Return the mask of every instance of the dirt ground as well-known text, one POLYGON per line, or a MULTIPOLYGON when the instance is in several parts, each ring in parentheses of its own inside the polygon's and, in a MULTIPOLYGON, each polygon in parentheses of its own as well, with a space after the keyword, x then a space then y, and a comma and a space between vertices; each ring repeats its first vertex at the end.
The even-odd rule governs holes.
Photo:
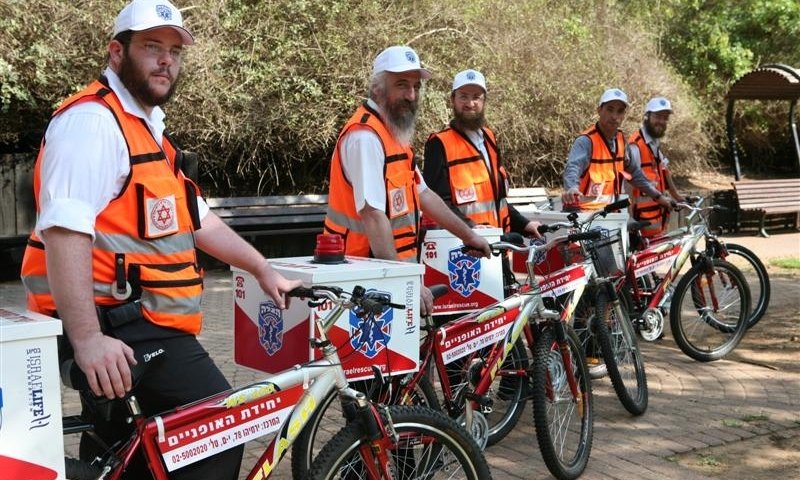
MULTIPOLYGON (((695 451, 676 456, 674 460, 702 474, 723 478, 756 480, 791 479, 800 478, 800 423, 796 428, 777 434, 763 435, 742 441, 695 451)), ((749 331, 735 351, 727 359, 756 364, 779 371, 800 372, 800 301, 797 295, 777 295, 773 288, 773 297, 765 317, 749 331)), ((788 285, 800 294, 796 281, 800 281, 800 271, 783 269, 768 266, 771 283, 788 285)), ((754 416, 729 421, 741 423, 756 423, 765 419, 754 416)))

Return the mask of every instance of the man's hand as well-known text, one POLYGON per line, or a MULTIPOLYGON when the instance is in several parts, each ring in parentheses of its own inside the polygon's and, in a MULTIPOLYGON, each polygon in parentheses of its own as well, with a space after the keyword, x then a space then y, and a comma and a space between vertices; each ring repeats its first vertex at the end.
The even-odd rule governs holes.
POLYGON ((537 228, 542 224, 537 221, 529 221, 525 227, 524 232, 530 236, 541 239, 542 237, 537 228))
POLYGON ((470 253, 477 252, 481 254, 475 256, 490 258, 491 256, 491 249, 487 240, 483 237, 473 232, 464 240, 464 245, 470 248, 470 253))
POLYGON ((659 198, 655 200, 660 205, 666 209, 672 209, 674 201, 667 195, 662 194, 659 198))
POLYGON ((573 187, 562 193, 562 203, 565 205, 575 205, 579 203, 581 194, 577 187, 573 187))
POLYGON ((423 317, 433 314, 433 297, 432 293, 429 288, 423 285, 420 292, 421 296, 420 301, 420 316, 423 317))
POLYGON ((265 259, 261 266, 257 271, 251 272, 257 279, 261 288, 275 303, 279 308, 284 309, 289 307, 289 298, 284 295, 297 287, 302 286, 302 280, 289 280, 272 268, 265 259))
POLYGON ((75 361, 86 376, 92 392, 97 396, 104 396, 109 399, 117 397, 122 398, 132 387, 131 365, 136 365, 133 349, 121 341, 98 332, 90 337, 76 340, 71 338, 75 361))

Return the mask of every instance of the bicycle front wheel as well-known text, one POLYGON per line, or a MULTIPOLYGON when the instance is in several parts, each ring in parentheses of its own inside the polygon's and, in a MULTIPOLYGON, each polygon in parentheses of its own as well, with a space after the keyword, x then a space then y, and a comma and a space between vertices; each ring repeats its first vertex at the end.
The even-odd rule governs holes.
MULTIPOLYGON (((422 407, 393 406, 389 408, 389 418, 384 418, 384 422, 391 423, 399 440, 390 447, 388 468, 394 479, 454 479, 477 480, 491 479, 490 469, 478 446, 468 433, 453 420, 441 413, 422 407)), ((356 479, 367 478, 361 451, 365 435, 360 422, 353 422, 345 427, 327 443, 313 463, 309 478, 315 480, 356 479)))
POLYGON ((596 308, 600 314, 595 320, 595 334, 602 349, 604 358, 613 387, 622 405, 633 415, 641 415, 646 411, 648 403, 648 388, 643 358, 626 308, 621 305, 617 307, 606 292, 600 292, 597 297, 596 308))
POLYGON ((736 244, 731 244, 725 243, 728 256, 724 259, 739 268, 748 284, 751 297, 751 311, 748 317, 747 324, 748 329, 755 325, 761 319, 768 308, 771 294, 771 288, 769 276, 765 266, 754 252, 743 246, 736 244))
POLYGON ((552 475, 560 480, 571 480, 580 476, 586 468, 591 450, 593 430, 593 404, 588 370, 578 338, 572 328, 565 324, 543 325, 537 333, 535 341, 532 387, 533 413, 537 439, 544 461, 552 475), (562 351, 560 343, 568 347, 562 351))
POLYGON ((681 279, 674 292, 670 308, 670 324, 673 337, 680 348, 685 354, 696 360, 706 362, 716 360, 725 356, 737 346, 746 331, 750 299, 750 295, 746 280, 735 266, 725 261, 715 259, 701 258, 681 279))
MULTIPOLYGON (((292 472, 293 478, 306 478, 310 470, 313 460, 327 441, 344 426, 346 422, 338 398, 338 391, 332 390, 322 401, 320 405, 296 439, 292 447, 292 472)), ((406 404, 426 406, 435 410, 441 409, 435 389, 426 376, 422 376, 414 383, 413 388, 403 383, 409 376, 395 376, 389 378, 388 383, 379 387, 374 380, 353 381, 352 386, 357 390, 365 392, 372 391, 372 397, 374 401, 387 404, 399 404, 404 401, 406 404)))

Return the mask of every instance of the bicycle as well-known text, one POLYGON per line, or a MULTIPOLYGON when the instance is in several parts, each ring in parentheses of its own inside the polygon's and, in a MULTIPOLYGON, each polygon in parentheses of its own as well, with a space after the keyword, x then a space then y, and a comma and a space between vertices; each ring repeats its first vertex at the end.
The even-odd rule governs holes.
POLYGON ((600 365, 590 367, 590 374, 594 379, 607 373, 617 396, 626 410, 633 415, 641 415, 646 411, 649 397, 644 361, 629 314, 627 302, 623 302, 618 292, 625 279, 624 273, 620 267, 622 261, 612 247, 620 243, 619 231, 594 230, 592 224, 598 217, 605 217, 608 213, 626 208, 630 202, 625 199, 590 213, 582 221, 576 212, 568 214, 566 222, 556 222, 540 227, 542 233, 553 232, 566 228, 584 232, 599 231, 602 238, 591 241, 580 242, 580 246, 570 245, 561 252, 566 264, 583 261, 588 281, 587 294, 578 297, 578 309, 573 317, 573 325, 586 353, 601 353, 603 370, 600 365))
POLYGON ((625 270, 627 277, 625 289, 629 294, 640 335, 647 340, 659 338, 663 328, 665 312, 669 311, 671 332, 677 344, 684 353, 695 360, 707 362, 722 358, 736 347, 747 329, 750 307, 750 292, 746 280, 737 267, 719 258, 723 249, 722 244, 710 233, 704 213, 720 207, 700 207, 701 202, 696 199, 695 204, 681 203, 675 205, 691 212, 688 226, 657 238, 648 245, 635 251, 628 257, 625 270), (688 258, 691 266, 673 289, 672 285, 688 258), (656 269, 669 267, 663 276, 651 275, 656 269), (706 250, 697 249, 700 239, 706 239, 706 250))
MULTIPOLYGON (((771 294, 771 288, 769 276, 766 268, 763 263, 753 251, 739 244, 724 242, 708 228, 707 219, 694 210, 686 217, 690 225, 695 219, 706 223, 706 232, 704 236, 704 249, 708 257, 729 261, 739 268, 748 284, 751 296, 751 311, 748 316, 747 329, 753 327, 763 316, 768 308, 771 294)), ((686 226, 646 240, 636 229, 632 229, 631 234, 630 244, 641 249, 675 237, 688 234, 690 226, 686 226)), ((660 328, 652 328, 647 331, 639 331, 644 334, 643 339, 650 341, 660 338, 663 327, 663 321, 660 328)), ((704 198, 688 196, 686 202, 698 207, 703 204, 704 198)), ((645 288, 652 289, 654 284, 649 277, 644 277, 640 281, 648 282, 645 288)), ((720 211, 725 208, 717 206, 713 210, 720 211)))
MULTIPOLYGON (((312 464, 308 479, 359 478, 460 478, 479 480, 491 478, 488 464, 472 438, 456 423, 442 413, 420 407, 375 405, 364 394, 350 387, 335 348, 326 337, 327 330, 346 311, 354 307, 360 315, 370 318, 388 308, 405 308, 390 303, 384 295, 367 293, 359 286, 350 294, 337 287, 314 286, 292 290, 291 296, 308 298, 317 303, 330 302, 333 307, 327 316, 316 320, 319 336, 311 341, 312 347, 322 350, 323 359, 304 364, 252 384, 226 391, 203 400, 146 418, 141 414, 135 396, 128 396, 124 400, 135 428, 127 442, 107 449, 107 454, 90 463, 67 458, 67 478, 77 480, 106 478, 118 479, 136 451, 142 449, 155 480, 167 479, 169 472, 268 434, 275 435, 248 475, 248 479, 267 479, 319 406, 319 401, 333 390, 337 391, 349 420, 348 424, 329 441, 312 464)), ((71 432, 91 430, 91 425, 81 425, 67 421, 71 432)), ((79 377, 73 369, 68 378, 79 377)))
MULTIPOLYGON (((533 283, 505 300, 438 327, 429 317, 421 327, 426 334, 421 347, 420 367, 417 372, 399 376, 393 382, 398 402, 404 402, 419 384, 429 383, 430 370, 436 371, 444 398, 442 405, 450 416, 457 419, 483 445, 499 441, 512 429, 529 397, 533 400, 537 438, 545 463, 552 474, 559 479, 575 479, 583 472, 588 462, 592 440, 593 412, 590 383, 577 338, 567 323, 570 308, 558 312, 546 306, 542 296, 552 285, 542 287, 533 283), (523 336, 533 353, 533 365, 529 366, 523 336)), ((564 242, 596 237, 594 233, 573 235, 557 239, 547 245, 522 247, 503 241, 490 245, 495 255, 511 248, 535 257, 537 251, 544 251, 564 242)), ((297 442, 292 458, 311 458, 317 434, 309 428, 305 445, 297 442)), ((577 281, 574 288, 583 288, 577 281)), ((325 416, 322 410, 317 415, 325 416)))

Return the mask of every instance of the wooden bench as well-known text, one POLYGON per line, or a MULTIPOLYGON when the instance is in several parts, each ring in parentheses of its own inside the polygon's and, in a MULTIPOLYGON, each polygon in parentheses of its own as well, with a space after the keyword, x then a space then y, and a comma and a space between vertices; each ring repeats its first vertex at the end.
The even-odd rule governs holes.
POLYGON ((525 188, 510 188, 507 195, 507 200, 510 205, 518 206, 533 205, 539 209, 546 210, 552 209, 552 204, 545 188, 543 187, 527 187, 525 188))
POLYGON ((227 224, 236 231, 246 237, 252 237, 264 235, 279 235, 303 233, 321 233, 328 202, 328 195, 309 194, 307 195, 265 196, 218 198, 205 199, 211 209, 215 213, 227 224))
MULTIPOLYGON (((766 216, 793 214, 794 228, 800 227, 800 177, 791 179, 769 180, 752 180, 732 182, 735 192, 740 212, 757 212, 759 223, 758 228, 760 236, 767 237, 765 222, 766 216)), ((788 221, 782 220, 783 226, 788 227, 788 221)), ((742 224, 740 216, 739 224, 742 224)))

